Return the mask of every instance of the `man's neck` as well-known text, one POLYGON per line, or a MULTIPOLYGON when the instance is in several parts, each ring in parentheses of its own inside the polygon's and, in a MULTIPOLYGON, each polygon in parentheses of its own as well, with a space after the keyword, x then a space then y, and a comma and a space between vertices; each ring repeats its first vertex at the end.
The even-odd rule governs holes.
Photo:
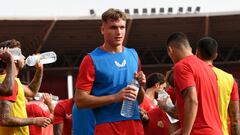
POLYGON ((213 61, 211 60, 205 60, 205 62, 209 65, 213 65, 213 61))
POLYGON ((115 47, 116 46, 112 46, 110 45, 105 43, 104 45, 103 43, 103 49, 108 52, 113 53, 119 53, 123 51, 123 46, 121 45, 119 45, 115 47))
POLYGON ((178 55, 177 59, 173 62, 176 63, 181 60, 185 58, 186 57, 193 55, 194 54, 190 51, 182 51, 178 53, 178 55))
POLYGON ((149 97, 152 101, 154 99, 155 93, 155 88, 148 88, 148 89, 145 93, 146 96, 149 97))

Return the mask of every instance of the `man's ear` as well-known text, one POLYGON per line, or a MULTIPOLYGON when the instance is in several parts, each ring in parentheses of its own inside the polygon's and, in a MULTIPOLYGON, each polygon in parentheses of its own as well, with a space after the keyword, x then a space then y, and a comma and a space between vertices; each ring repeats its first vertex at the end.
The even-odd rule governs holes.
POLYGON ((217 52, 214 57, 214 60, 217 58, 218 54, 217 52))
POLYGON ((200 54, 198 49, 196 49, 195 55, 200 58, 200 54))
POLYGON ((100 29, 101 29, 101 34, 104 34, 104 26, 102 25, 100 29))
POLYGON ((170 46, 167 47, 168 53, 172 54, 170 53, 173 53, 173 48, 170 46))
POLYGON ((160 87, 160 84, 159 83, 155 83, 155 87, 158 88, 160 87))

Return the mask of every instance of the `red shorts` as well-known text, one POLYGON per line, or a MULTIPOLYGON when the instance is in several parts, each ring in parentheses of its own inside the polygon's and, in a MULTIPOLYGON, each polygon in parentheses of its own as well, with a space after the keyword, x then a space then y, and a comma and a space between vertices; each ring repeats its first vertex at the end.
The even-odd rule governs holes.
POLYGON ((126 121, 122 121, 109 123, 105 123, 96 125, 95 130, 95 131, 94 135, 144 135, 144 132, 142 124, 140 120, 128 120, 126 121))

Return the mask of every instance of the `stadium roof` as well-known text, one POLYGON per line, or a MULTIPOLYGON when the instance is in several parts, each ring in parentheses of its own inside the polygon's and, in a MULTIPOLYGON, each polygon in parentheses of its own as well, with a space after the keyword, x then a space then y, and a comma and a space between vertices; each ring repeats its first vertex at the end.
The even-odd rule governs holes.
MULTIPOLYGON (((145 15, 139 15, 129 16, 127 23, 127 30, 125 43, 127 47, 133 47, 137 50, 142 60, 142 64, 146 66, 157 65, 171 64, 171 62, 167 55, 165 47, 165 41, 168 35, 173 32, 180 31, 186 33, 189 38, 191 43, 194 47, 197 41, 202 37, 208 35, 216 39, 220 45, 220 50, 218 62, 224 63, 233 62, 239 64, 240 56, 239 52, 240 48, 240 12, 223 12, 225 13, 203 14, 205 13, 195 14, 185 14, 145 15)), ((0 41, 14 38, 21 41, 23 45, 23 52, 26 56, 37 52, 54 51, 58 54, 58 61, 54 64, 49 65, 48 67, 67 68, 77 68, 82 59, 85 55, 96 47, 101 45, 103 42, 102 36, 100 32, 100 28, 101 22, 99 16, 87 16, 85 17, 66 17, 50 18, 52 17, 40 18, 37 17, 33 18, 0 18, 0 41)))

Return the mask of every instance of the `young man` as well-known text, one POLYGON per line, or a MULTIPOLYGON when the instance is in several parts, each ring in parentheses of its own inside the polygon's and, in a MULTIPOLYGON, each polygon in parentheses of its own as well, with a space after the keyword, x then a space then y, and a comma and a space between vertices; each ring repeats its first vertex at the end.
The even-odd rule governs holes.
MULTIPOLYGON (((22 55, 20 59, 15 61, 16 68, 14 88, 14 91, 12 96, 3 97, 2 95, 0 98, 0 134, 3 135, 7 134, 8 135, 13 135, 17 134, 18 135, 22 134, 25 135, 29 135, 29 129, 27 125, 35 125, 39 126, 44 127, 50 124, 51 120, 49 118, 43 117, 27 118, 26 105, 26 101, 25 96, 34 97, 35 95, 38 91, 41 83, 43 72, 43 65, 41 64, 37 64, 36 67, 36 72, 34 77, 32 81, 28 86, 21 83, 19 78, 17 78, 17 76, 20 71, 24 66, 25 65, 24 60, 24 56, 22 55)), ((17 47, 20 48, 21 46, 20 42, 13 39, 14 40, 8 40, 1 43, 0 42, 0 47, 6 47, 13 48, 17 47)), ((4 79, 6 75, 6 69, 4 68, 1 73, 0 76, 1 83, 4 79)), ((4 67, 4 65, 1 66, 4 67)))
POLYGON ((144 94, 143 87, 145 85, 146 81, 145 75, 140 70, 140 62, 137 54, 135 50, 127 48, 123 46, 123 41, 125 36, 126 28, 126 15, 122 11, 115 9, 110 9, 102 14, 102 20, 101 33, 103 34, 104 40, 103 45, 97 48, 86 56, 82 62, 80 66, 75 96, 76 100, 76 104, 78 108, 92 108, 96 119, 95 135, 111 134, 112 135, 143 135, 143 128, 140 120, 137 102, 135 100, 137 97, 139 102, 142 102, 144 94), (127 118, 120 115, 121 106, 124 99, 135 101, 134 114, 131 118, 127 118), (141 86, 137 94, 134 89, 125 86, 134 78, 137 78, 141 86))
POLYGON ((211 66, 214 71, 216 74, 218 79, 218 83, 219 95, 220 96, 219 101, 219 108, 220 116, 222 124, 224 135, 229 135, 227 134, 231 133, 231 135, 238 135, 240 134, 239 127, 239 121, 238 123, 239 115, 238 117, 239 111, 239 101, 238 88, 237 84, 232 75, 218 68, 213 66, 213 61, 217 58, 218 52, 217 54, 218 45, 217 41, 214 39, 210 37, 204 37, 198 41, 196 52, 196 55, 201 59, 211 66), (228 131, 228 116, 230 116, 231 132, 228 131))
POLYGON ((174 64, 174 88, 176 92, 177 103, 178 107, 181 128, 174 133, 175 134, 190 135, 188 134, 201 135, 207 135, 205 134, 214 135, 222 135, 221 125, 220 118, 218 110, 218 98, 219 96, 217 83, 217 79, 215 74, 209 66, 204 62, 192 54, 192 49, 187 38, 185 34, 181 33, 173 33, 168 37, 167 42, 167 48, 168 54, 172 60, 174 64))
MULTIPOLYGON (((52 95, 51 95, 48 93, 44 93, 40 100, 33 100, 29 98, 30 100, 27 102, 26 107, 28 117, 47 117, 52 119, 53 121, 53 113, 54 107, 52 103, 52 95)), ((46 135, 53 135, 53 127, 52 125, 48 125, 48 126, 44 128, 34 125, 29 125, 29 129, 30 135, 44 135, 45 132, 48 134, 46 135), (45 131, 49 131, 50 132, 47 132, 45 131), (50 129, 52 130, 49 130, 50 129)))
POLYGON ((54 114, 54 120, 53 124, 54 126, 54 135, 72 135, 72 110, 74 102, 74 99, 72 98, 68 99, 66 99, 58 102, 56 106, 55 105, 54 114))
POLYGON ((155 72, 155 73, 150 74, 147 78, 146 86, 146 90, 143 102, 139 106, 146 111, 147 116, 148 114, 149 120, 144 125, 144 134, 147 135, 153 135, 161 133, 161 135, 168 135, 173 131, 169 131, 170 127, 172 127, 172 125, 169 120, 167 114, 157 106, 157 104, 156 95, 157 95, 159 91, 167 89, 166 88, 165 76, 163 74, 155 72))

